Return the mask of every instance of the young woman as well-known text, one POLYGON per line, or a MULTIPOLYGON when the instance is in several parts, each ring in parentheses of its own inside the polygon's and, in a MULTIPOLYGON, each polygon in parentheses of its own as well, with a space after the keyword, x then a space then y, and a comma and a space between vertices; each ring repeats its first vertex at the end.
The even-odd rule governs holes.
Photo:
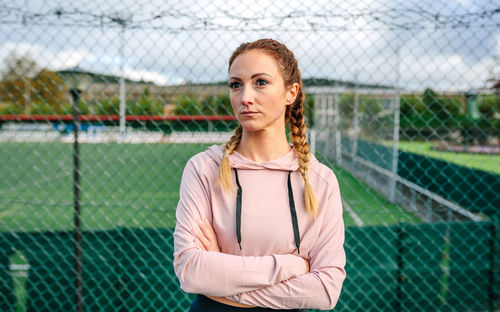
POLYGON ((299 70, 293 53, 282 44, 268 38, 250 43, 245 43, 238 47, 229 60, 229 76, 230 100, 239 125, 231 139, 223 146, 213 146, 191 158, 184 169, 180 190, 180 198, 176 212, 177 222, 174 234, 174 268, 182 289, 187 292, 198 294, 189 311, 267 311, 299 309, 332 309, 339 297, 345 276, 344 228, 340 193, 337 180, 332 170, 317 161, 308 148, 303 111, 304 94, 299 70), (286 131, 289 122, 293 145, 288 144, 286 131))

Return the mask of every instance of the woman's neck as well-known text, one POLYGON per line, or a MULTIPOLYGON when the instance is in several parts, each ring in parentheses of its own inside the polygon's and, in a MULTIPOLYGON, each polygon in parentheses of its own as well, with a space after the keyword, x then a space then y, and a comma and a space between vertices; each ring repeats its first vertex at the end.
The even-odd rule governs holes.
POLYGON ((256 162, 264 162, 276 159, 282 157, 290 151, 290 146, 287 140, 286 133, 283 129, 282 133, 272 134, 265 131, 255 132, 249 132, 243 131, 241 140, 236 150, 239 153, 245 157, 256 162))

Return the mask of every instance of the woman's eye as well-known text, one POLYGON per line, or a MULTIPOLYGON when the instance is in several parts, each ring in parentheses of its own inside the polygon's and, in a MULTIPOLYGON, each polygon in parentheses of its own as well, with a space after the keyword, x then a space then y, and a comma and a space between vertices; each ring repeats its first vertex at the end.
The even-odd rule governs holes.
POLYGON ((228 85, 230 89, 236 89, 240 87, 242 85, 238 82, 230 82, 228 85))
POLYGON ((262 79, 257 79, 256 84, 259 86, 264 86, 268 84, 269 82, 267 80, 260 78, 262 79))

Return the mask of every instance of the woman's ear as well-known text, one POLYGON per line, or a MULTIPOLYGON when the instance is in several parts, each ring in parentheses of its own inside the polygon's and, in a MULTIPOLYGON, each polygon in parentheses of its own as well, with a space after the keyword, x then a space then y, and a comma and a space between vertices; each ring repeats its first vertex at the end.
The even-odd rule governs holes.
POLYGON ((299 91, 299 84, 297 83, 293 83, 288 89, 286 95, 286 105, 290 105, 294 103, 299 91))

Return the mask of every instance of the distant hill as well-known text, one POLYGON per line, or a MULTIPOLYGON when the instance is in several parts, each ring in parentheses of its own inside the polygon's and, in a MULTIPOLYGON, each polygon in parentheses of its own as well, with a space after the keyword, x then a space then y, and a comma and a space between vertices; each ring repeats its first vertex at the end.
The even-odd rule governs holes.
MULTIPOLYGON (((352 81, 345 81, 333 79, 323 78, 304 78, 302 80, 304 87, 320 86, 341 87, 354 88, 356 85, 356 83, 352 81)), ((389 86, 378 84, 372 84, 358 83, 357 86, 358 88, 377 89, 393 89, 393 86, 389 86)))
MULTIPOLYGON (((118 76, 105 74, 95 73, 87 71, 82 70, 77 67, 74 68, 58 71, 55 72, 59 74, 62 73, 70 73, 74 75, 88 75, 92 77, 92 83, 119 83, 120 77, 118 76)), ((125 78, 125 82, 128 84, 154 85, 154 83, 147 81, 140 80, 138 81, 125 78)))
MULTIPOLYGON (((304 87, 321 87, 325 86, 334 87, 341 87, 354 88, 357 84, 352 81, 346 81, 334 79, 310 77, 312 78, 302 78, 304 87)), ((82 74, 91 75, 93 83, 99 83, 110 84, 119 83, 120 77, 112 75, 95 73, 84 71, 77 67, 56 72, 57 73, 66 72, 70 72, 75 75, 82 74)), ((219 81, 217 82, 186 83, 176 86, 184 86, 186 85, 200 87, 223 86, 227 86, 227 81, 219 81)), ((392 89, 395 87, 378 84, 370 84, 360 83, 356 86, 360 88, 379 89, 392 89)), ((152 86, 157 84, 141 80, 139 81, 125 78, 125 82, 128 84, 133 84, 148 85, 152 86)), ((172 86, 164 86, 167 87, 174 87, 172 86)))
MULTIPOLYGON (((325 86, 334 87, 341 87, 354 88, 356 85, 356 83, 352 81, 346 81, 333 79, 323 78, 317 78, 311 77, 313 78, 303 78, 302 80, 304 87, 321 87, 325 86)), ((394 87, 380 84, 372 84, 360 83, 357 86, 360 88, 375 89, 394 89, 394 87)), ((207 87, 216 85, 217 86, 223 86, 227 85, 227 81, 219 81, 212 83, 192 83, 189 85, 196 86, 203 86, 207 87)))

